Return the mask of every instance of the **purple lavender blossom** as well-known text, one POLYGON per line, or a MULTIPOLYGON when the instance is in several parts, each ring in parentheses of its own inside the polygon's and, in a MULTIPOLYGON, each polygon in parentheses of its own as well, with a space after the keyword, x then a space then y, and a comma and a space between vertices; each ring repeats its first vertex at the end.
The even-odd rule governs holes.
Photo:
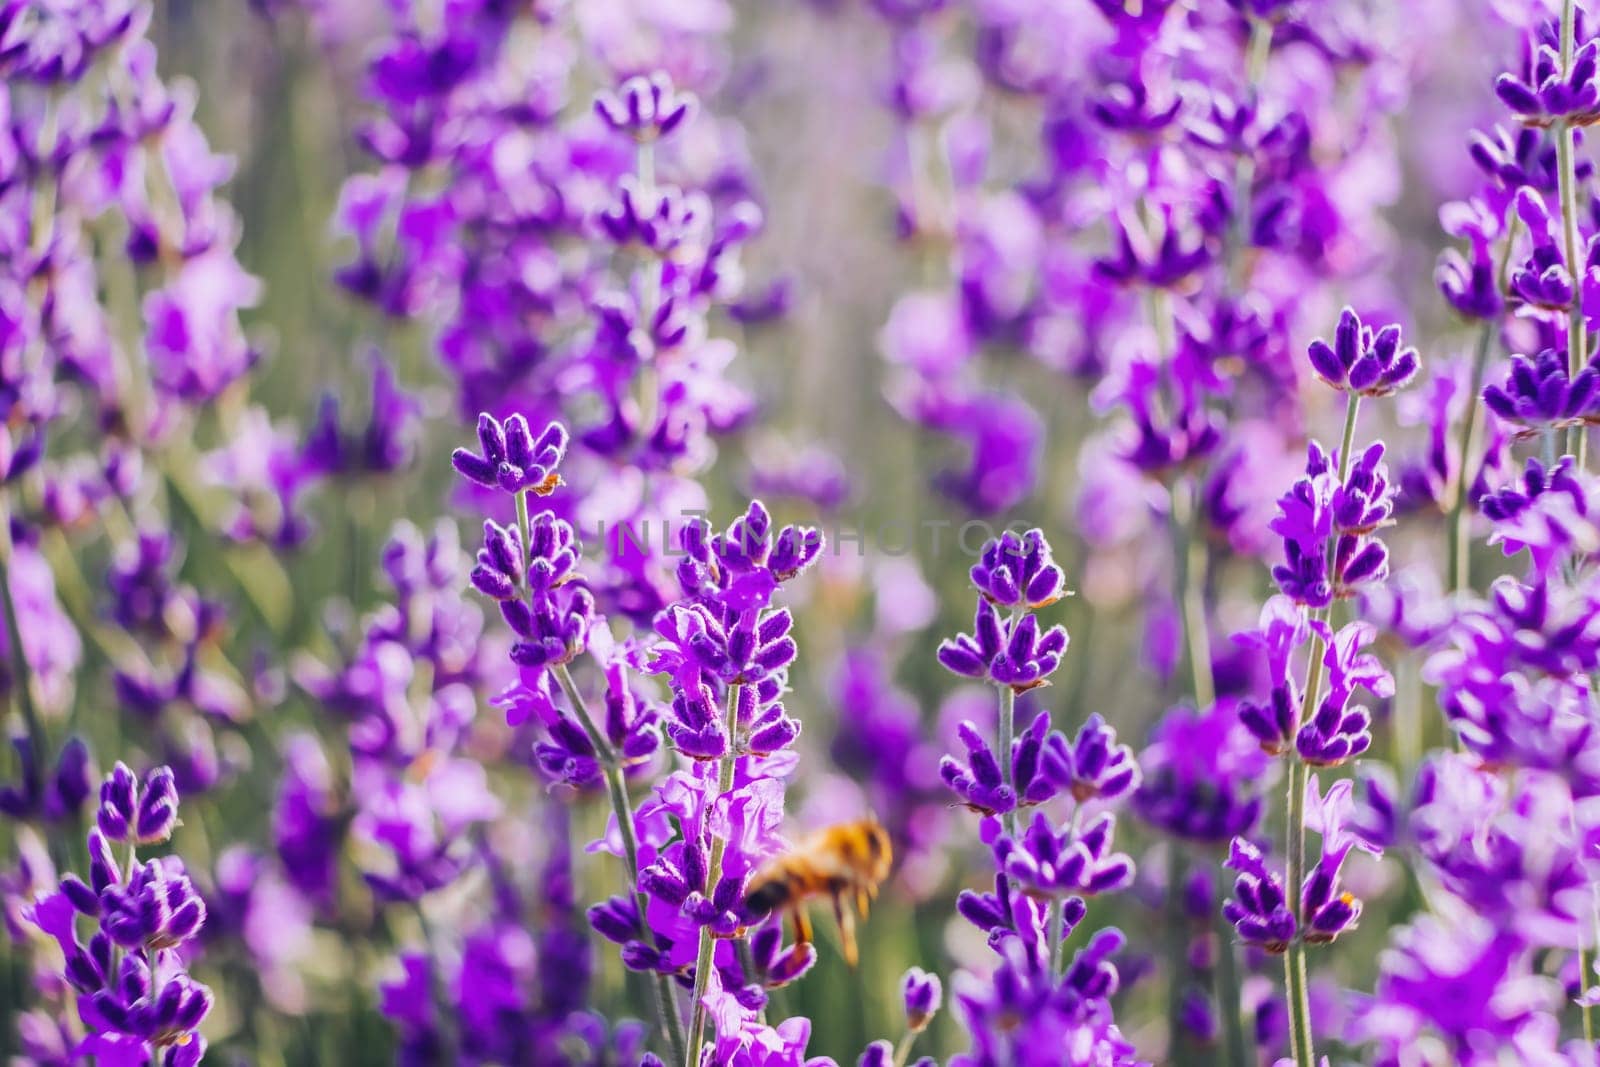
POLYGON ((1308 354, 1312 367, 1324 382, 1336 389, 1369 397, 1388 396, 1407 385, 1415 377, 1420 365, 1415 348, 1401 348, 1400 327, 1392 323, 1377 330, 1364 324, 1354 311, 1347 307, 1341 314, 1333 344, 1318 339, 1309 346, 1308 354))
POLYGON ((40 898, 28 914, 34 924, 57 941, 65 958, 65 980, 78 993, 80 1015, 88 1031, 72 1054, 107 1061, 142 1063, 157 1057, 170 1067, 192 1067, 203 1057, 207 1043, 197 1030, 213 1004, 210 990, 189 978, 178 950, 196 937, 207 916, 205 906, 176 855, 139 862, 135 849, 140 842, 165 839, 176 817, 177 801, 171 769, 158 767, 141 782, 121 763, 102 783, 99 825, 88 833, 89 879, 67 874, 56 891, 40 898), (86 944, 78 939, 75 916, 94 918, 99 928, 86 944), (113 854, 112 843, 128 837, 125 867, 113 854))

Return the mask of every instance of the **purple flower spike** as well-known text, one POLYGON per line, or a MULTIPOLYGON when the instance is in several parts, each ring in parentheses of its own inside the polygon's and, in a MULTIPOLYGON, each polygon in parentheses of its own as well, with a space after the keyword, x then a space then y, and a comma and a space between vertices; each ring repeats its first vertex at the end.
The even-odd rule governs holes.
MULTIPOLYGON (((57 892, 41 894, 23 915, 58 942, 66 963, 62 976, 78 995, 79 1013, 87 1033, 70 1058, 73 1063, 87 1055, 101 1062, 156 1063, 196 1067, 206 1048, 197 1030, 212 1005, 211 992, 184 973, 184 948, 197 938, 208 912, 177 855, 142 861, 130 850, 125 871, 118 866, 106 834, 98 826, 88 832, 89 882, 70 874, 61 879, 57 892), (99 927, 86 944, 79 941, 77 915, 92 919, 99 927)), ((150 774, 143 787, 143 802, 134 810, 140 791, 130 770, 120 762, 102 784, 101 821, 137 843, 166 838, 176 820, 177 795, 171 770, 163 767, 150 774)))
POLYGON ((100 791, 100 804, 97 814, 97 822, 101 833, 109 841, 120 841, 125 839, 136 818, 137 808, 137 780, 131 769, 119 761, 102 784, 100 791))
POLYGON ((140 845, 162 842, 169 838, 177 823, 178 796, 172 768, 163 766, 155 769, 147 776, 139 803, 135 826, 134 838, 140 845))
POLYGON ((523 553, 519 531, 515 528, 504 528, 490 519, 484 522, 484 544, 477 554, 477 563, 468 579, 479 592, 492 599, 503 601, 514 599, 521 595, 524 575, 523 553))
POLYGON ((1592 365, 1584 367, 1577 375, 1569 378, 1566 356, 1551 349, 1545 349, 1534 355, 1513 355, 1510 371, 1502 384, 1486 386, 1482 396, 1484 404, 1499 417, 1520 427, 1523 434, 1532 435, 1551 429, 1600 418, 1600 372, 1592 365))
POLYGON ((1036 610, 1055 602, 1064 594, 1064 575, 1060 567, 1053 562, 1050 547, 1041 530, 1034 528, 1019 536, 1010 531, 986 544, 970 572, 972 583, 986 599, 998 606, 1036 610))
POLYGON ((1548 470, 1535 458, 1528 459, 1523 478, 1478 498, 1479 511, 1495 524, 1489 543, 1499 543, 1508 557, 1528 548, 1537 574, 1548 575, 1566 556, 1594 551, 1599 547, 1593 515, 1596 509, 1589 486, 1577 477, 1575 460, 1568 455, 1548 470))
MULTIPOLYGON (((1544 192, 1555 192, 1558 187, 1558 167, 1557 150, 1538 129, 1518 126, 1514 134, 1496 125, 1492 134, 1474 131, 1469 140, 1469 155, 1485 175, 1501 189, 1513 192, 1525 186, 1544 192)), ((1578 179, 1585 182, 1592 174, 1592 165, 1586 159, 1578 162, 1578 179)))
POLYGON ((730 748, 730 740, 722 723, 722 713, 709 686, 700 686, 693 692, 679 691, 674 694, 670 714, 665 723, 666 736, 681 753, 697 760, 716 760, 727 754, 730 748))
POLYGON ((1341 314, 1333 344, 1318 339, 1309 346, 1308 355, 1315 371, 1324 382, 1336 389, 1369 397, 1389 396, 1411 382, 1420 368, 1415 348, 1401 348, 1400 326, 1391 324, 1376 330, 1363 324, 1353 309, 1346 307, 1341 314))
POLYGON ((941 643, 937 651, 939 662, 954 673, 973 678, 983 678, 987 676, 990 661, 1000 654, 1002 643, 1002 625, 997 611, 987 599, 979 600, 975 616, 973 633, 958 635, 941 643))
POLYGON ((1307 471, 1279 501, 1279 514, 1270 527, 1283 538, 1285 561, 1273 568, 1273 576, 1283 593, 1293 601, 1311 608, 1325 607, 1335 599, 1353 597, 1364 586, 1379 581, 1388 574, 1387 548, 1372 534, 1389 521, 1395 492, 1382 463, 1382 443, 1372 445, 1352 468, 1345 484, 1339 484, 1334 460, 1314 442, 1308 447, 1307 471), (1332 556, 1327 555, 1329 539, 1333 542, 1332 556))
POLYGON ((1347 779, 1338 781, 1323 795, 1316 777, 1312 775, 1306 786, 1307 825, 1322 834, 1322 855, 1301 886, 1300 914, 1305 917, 1305 941, 1314 944, 1326 944, 1354 925, 1361 912, 1361 904, 1352 894, 1339 890, 1339 874, 1343 861, 1353 846, 1376 854, 1378 850, 1363 838, 1347 831, 1345 823, 1354 805, 1353 782, 1347 779))
POLYGON ((1273 954, 1282 954, 1295 938, 1297 927, 1294 916, 1289 908, 1281 876, 1267 867, 1262 852, 1244 838, 1234 838, 1226 866, 1240 872, 1235 882, 1234 897, 1224 902, 1222 911, 1244 943, 1257 946, 1273 954))
POLYGON ((965 765, 949 754, 940 761, 940 776, 947 786, 972 810, 988 815, 1007 813, 1017 807, 1017 797, 1013 788, 1004 784, 1000 766, 991 748, 972 721, 963 721, 958 728, 958 736, 969 753, 965 765))
POLYGON ((1128 855, 1111 851, 1116 817, 1108 812, 1094 819, 1082 831, 1070 826, 1058 834, 1051 828, 1049 819, 1041 810, 1019 837, 1003 835, 994 842, 993 849, 997 866, 1027 894, 1047 898, 1070 895, 1090 896, 1123 888, 1132 882, 1134 872, 1133 862, 1128 855))
POLYGON ((483 487, 513 493, 529 490, 540 496, 549 495, 562 482, 555 470, 564 456, 568 441, 566 429, 557 423, 550 423, 536 439, 522 415, 513 415, 502 422, 486 412, 479 415, 478 431, 480 454, 460 447, 452 454, 452 463, 457 471, 469 480, 483 487))
POLYGON ((914 966, 902 978, 902 997, 908 1029, 913 1032, 920 1032, 925 1029, 942 1004, 942 987, 939 977, 914 966))
POLYGON ((1086 720, 1075 740, 1069 742, 1065 735, 1055 732, 1047 739, 1041 759, 1044 776, 1058 789, 1070 793, 1079 804, 1095 797, 1107 801, 1118 799, 1137 789, 1142 779, 1138 764, 1130 747, 1117 742, 1116 731, 1096 712, 1086 720))
POLYGON ((949 670, 969 677, 982 678, 1010 687, 1019 693, 1048 683, 1048 676, 1058 668, 1069 638, 1064 628, 1054 625, 1041 634, 1037 620, 1031 613, 1011 623, 1007 631, 993 603, 986 599, 979 599, 972 635, 961 634, 940 644, 937 654, 940 662, 949 670))
POLYGON ((667 136, 688 120, 696 109, 697 101, 693 94, 676 91, 669 75, 659 71, 647 76, 630 77, 614 90, 604 90, 597 94, 594 103, 595 111, 610 128, 643 143, 667 136))
POLYGON ((1494 85, 1499 99, 1528 126, 1543 127, 1562 122, 1574 125, 1588 125, 1600 120, 1600 82, 1597 78, 1597 70, 1600 66, 1600 43, 1590 40, 1577 49, 1568 68, 1564 70, 1559 49, 1551 44, 1539 44, 1520 76, 1509 73, 1501 74, 1494 85))

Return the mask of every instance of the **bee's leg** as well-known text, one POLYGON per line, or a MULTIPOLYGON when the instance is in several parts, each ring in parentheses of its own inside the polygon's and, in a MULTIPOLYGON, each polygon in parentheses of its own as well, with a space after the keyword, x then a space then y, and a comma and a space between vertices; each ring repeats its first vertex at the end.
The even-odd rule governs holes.
POLYGON ((838 924, 845 960, 850 967, 855 968, 858 962, 858 951, 856 939, 856 924, 855 915, 841 893, 833 896, 833 905, 835 917, 838 924))
POLYGON ((870 913, 870 902, 873 891, 864 885, 857 888, 855 898, 856 905, 860 918, 864 920, 868 918, 870 913))
POLYGON ((808 944, 812 942, 814 937, 814 931, 808 914, 803 904, 797 902, 791 911, 793 921, 795 940, 796 944, 808 944))

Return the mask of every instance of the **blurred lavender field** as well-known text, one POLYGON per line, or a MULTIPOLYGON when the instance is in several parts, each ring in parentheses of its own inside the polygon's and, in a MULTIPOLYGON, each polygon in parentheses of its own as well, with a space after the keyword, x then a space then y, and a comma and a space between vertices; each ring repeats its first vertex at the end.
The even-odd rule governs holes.
POLYGON ((389 0, 0 0, 0 683, 8 741, 0 755, 0 1053, 21 1064, 954 1065, 1597 1064, 1600 910, 1600 494, 1588 437, 1600 418, 1600 215, 1588 128, 1600 122, 1600 22, 1575 0, 389 0))

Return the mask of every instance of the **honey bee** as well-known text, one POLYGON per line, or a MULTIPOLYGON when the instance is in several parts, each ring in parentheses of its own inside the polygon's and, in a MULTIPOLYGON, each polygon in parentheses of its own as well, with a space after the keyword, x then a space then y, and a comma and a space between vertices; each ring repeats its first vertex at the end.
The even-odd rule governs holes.
POLYGON ((754 914, 765 916, 780 910, 792 916, 797 943, 810 943, 814 933, 805 906, 813 897, 831 897, 846 960, 853 968, 859 960, 855 935, 856 911, 864 920, 879 885, 887 876, 893 861, 889 835, 876 818, 870 817, 826 827, 805 836, 795 847, 764 864, 753 877, 746 894, 745 905, 754 914), (852 911, 848 897, 853 895, 856 908, 852 911))

